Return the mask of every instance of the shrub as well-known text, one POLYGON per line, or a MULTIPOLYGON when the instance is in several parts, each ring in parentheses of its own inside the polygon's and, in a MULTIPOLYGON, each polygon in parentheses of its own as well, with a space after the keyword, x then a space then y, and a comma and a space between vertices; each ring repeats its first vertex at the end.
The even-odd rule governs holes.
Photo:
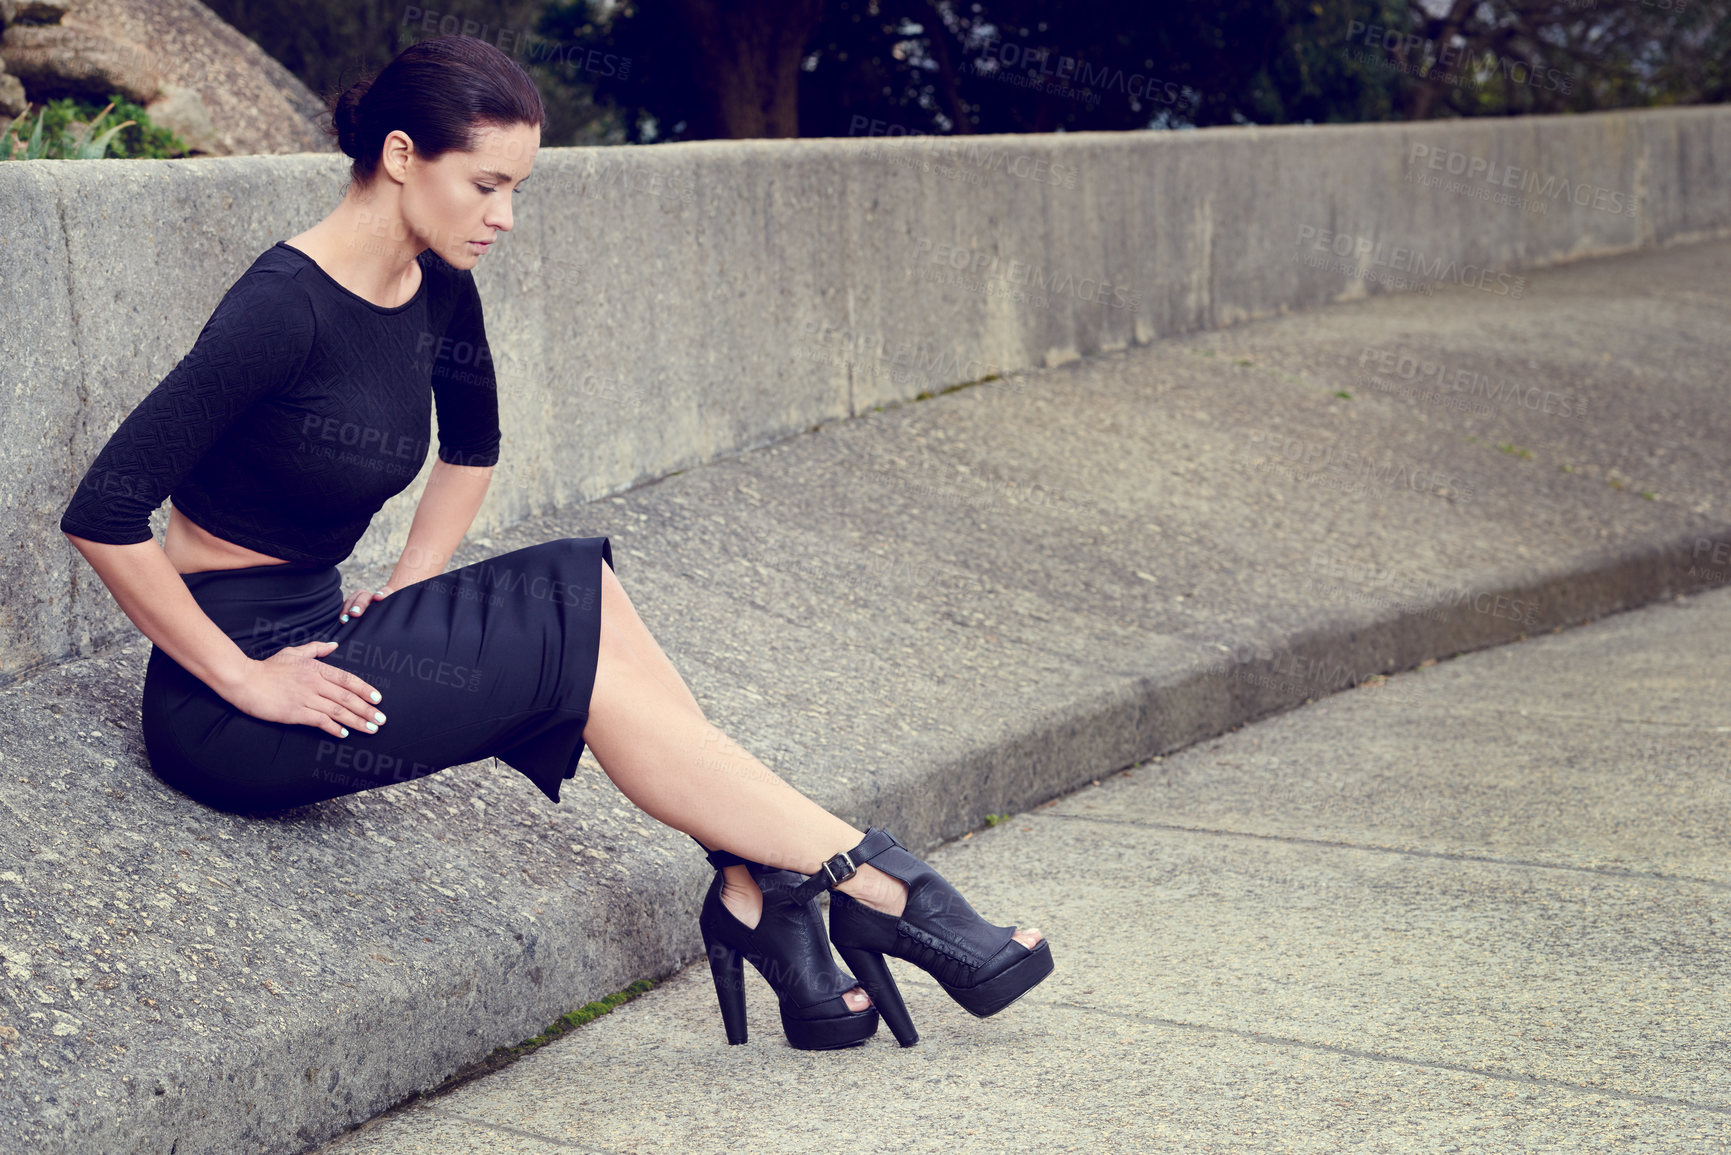
POLYGON ((15 121, 8 123, 0 118, 0 160, 117 158, 122 159, 162 159, 187 155, 187 146, 168 129, 152 124, 142 107, 111 92, 108 105, 98 110, 94 103, 66 97, 42 104, 32 120, 29 108, 15 121))

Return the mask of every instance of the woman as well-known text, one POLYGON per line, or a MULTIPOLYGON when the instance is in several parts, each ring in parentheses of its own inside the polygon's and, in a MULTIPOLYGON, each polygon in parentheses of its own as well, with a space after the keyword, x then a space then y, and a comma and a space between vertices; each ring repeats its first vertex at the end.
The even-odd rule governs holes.
POLYGON ((196 800, 236 814, 281 809, 388 785, 493 755, 519 770, 556 803, 585 745, 632 803, 701 842, 718 868, 700 917, 729 1041, 744 1042, 743 960, 749 959, 777 991, 788 1041, 812 1050, 863 1043, 884 1014, 903 1046, 918 1038, 882 956, 892 954, 927 969, 964 1007, 982 1016, 1003 1008, 1051 972, 1051 950, 1036 932, 989 925, 942 878, 877 828, 862 832, 818 807, 712 726, 615 578, 608 537, 556 539, 444 573, 484 496, 500 445, 495 379, 472 269, 513 221, 511 198, 530 175, 546 113, 530 78, 508 55, 474 38, 446 36, 417 43, 333 101, 331 130, 353 162, 346 199, 322 222, 263 253, 224 296, 192 349, 124 421, 89 468, 60 524, 152 645, 143 697, 143 732, 153 773, 196 800), (379 508, 420 472, 436 407, 439 452, 388 586, 343 598, 338 569, 379 508), (815 897, 832 887, 830 936, 870 998, 830 955, 815 897), (167 495, 174 499, 163 546, 156 546, 147 518, 167 495))

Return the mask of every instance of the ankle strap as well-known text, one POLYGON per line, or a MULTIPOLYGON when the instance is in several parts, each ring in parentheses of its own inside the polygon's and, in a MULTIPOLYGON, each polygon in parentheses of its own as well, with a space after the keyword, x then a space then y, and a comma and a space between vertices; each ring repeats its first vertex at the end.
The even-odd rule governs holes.
POLYGON ((868 829, 860 844, 848 851, 836 855, 822 864, 818 872, 811 875, 793 891, 792 900, 802 905, 816 896, 820 891, 832 888, 854 876, 859 867, 889 848, 901 845, 893 836, 879 828, 873 827, 868 829))
POLYGON ((728 866, 741 865, 751 866, 755 864, 748 860, 724 850, 709 850, 703 847, 702 843, 693 838, 700 848, 705 850, 706 858, 717 870, 728 866))

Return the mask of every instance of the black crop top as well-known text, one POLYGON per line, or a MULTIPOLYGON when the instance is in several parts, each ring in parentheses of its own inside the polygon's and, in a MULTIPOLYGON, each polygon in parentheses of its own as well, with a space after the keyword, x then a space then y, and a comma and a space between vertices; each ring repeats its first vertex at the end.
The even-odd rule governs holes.
POLYGON ((393 308, 380 307, 343 287, 300 250, 280 242, 259 256, 224 295, 190 351, 120 424, 87 471, 60 520, 61 531, 97 542, 128 545, 153 540, 147 519, 166 497, 195 524, 228 541, 294 562, 335 564, 348 556, 383 503, 410 485, 426 459, 434 403, 438 415, 439 459, 456 465, 495 465, 500 443, 495 376, 473 272, 452 267, 429 249, 418 255, 423 281, 411 301, 393 308))

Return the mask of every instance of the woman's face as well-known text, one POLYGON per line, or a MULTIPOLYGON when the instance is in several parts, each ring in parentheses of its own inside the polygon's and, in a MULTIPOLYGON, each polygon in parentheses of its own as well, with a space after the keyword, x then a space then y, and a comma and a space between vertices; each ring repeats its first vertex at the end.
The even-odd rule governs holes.
POLYGON ((519 123, 505 128, 489 125, 480 130, 473 151, 449 150, 432 163, 413 157, 405 167, 399 207, 405 227, 416 240, 456 268, 473 268, 499 235, 513 228, 513 198, 530 172, 539 146, 540 128, 519 123))

